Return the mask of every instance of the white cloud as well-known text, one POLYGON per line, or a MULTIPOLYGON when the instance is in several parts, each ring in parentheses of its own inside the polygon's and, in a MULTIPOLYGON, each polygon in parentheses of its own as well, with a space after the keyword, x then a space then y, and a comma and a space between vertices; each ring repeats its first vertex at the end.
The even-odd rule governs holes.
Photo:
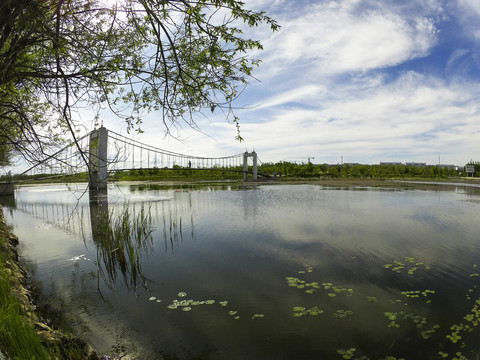
POLYGON ((275 68, 282 64, 285 69, 294 64, 307 63, 309 67, 316 66, 316 72, 328 75, 351 71, 364 71, 398 64, 406 60, 426 55, 436 42, 435 27, 432 19, 421 15, 407 19, 403 16, 392 11, 386 6, 382 7, 378 2, 375 7, 364 11, 359 11, 358 7, 362 5, 363 1, 352 1, 344 2, 332 1, 317 3, 309 6, 296 14, 289 13, 282 16, 279 21, 282 25, 282 30, 267 41, 265 47, 267 51, 265 63, 275 68))
MULTIPOLYGON (((468 160, 461 157, 462 148, 467 145, 472 134, 478 133, 477 126, 480 120, 480 104, 476 101, 480 95, 480 86, 463 84, 449 85, 434 78, 430 78, 410 71, 392 83, 366 89, 360 94, 348 86, 337 91, 337 96, 333 98, 326 96, 318 98, 319 107, 312 109, 285 107, 276 109, 270 112, 271 120, 244 125, 244 135, 249 144, 254 143, 262 159, 279 160, 289 155, 296 157, 312 155, 320 162, 332 162, 342 154, 346 157, 354 158, 359 162, 365 162, 366 156, 374 163, 395 157, 400 161, 417 161, 433 162, 438 154, 451 154, 451 161, 460 164, 468 160)), ((246 113, 243 117, 256 117, 255 110, 246 113)))
POLYGON ((480 2, 479 2, 476 0, 459 0, 458 2, 461 7, 468 11, 468 10, 472 10, 480 16, 480 2))
POLYGON ((288 90, 274 95, 261 101, 261 102, 253 106, 261 109, 281 105, 292 102, 298 102, 307 103, 315 100, 322 95, 324 95, 327 91, 325 87, 321 85, 310 84, 305 86, 293 89, 288 90))
MULTIPOLYGON (((279 161, 284 159, 314 157, 316 162, 337 163, 342 155, 347 162, 377 163, 383 161, 417 161, 435 163, 439 154, 445 162, 462 165, 478 152, 480 113, 480 84, 459 72, 461 62, 473 52, 467 45, 457 48, 455 43, 446 53, 443 67, 440 71, 428 69, 428 60, 423 60, 421 67, 409 71, 409 63, 429 55, 444 34, 437 31, 437 22, 459 15, 442 8, 444 2, 451 11, 452 4, 437 0, 395 1, 360 0, 332 1, 247 0, 247 6, 272 11, 271 15, 281 23, 282 31, 272 35, 269 29, 260 28, 250 29, 248 34, 254 38, 263 38, 265 51, 254 55, 263 59, 263 63, 255 75, 262 81, 247 88, 238 105, 250 105, 249 109, 239 110, 241 134, 246 140, 243 144, 235 141, 236 129, 221 113, 206 119, 199 118, 198 125, 208 136, 184 126, 180 134, 183 142, 170 138, 163 139, 160 120, 151 114, 145 121, 145 134, 138 136, 139 140, 171 151, 204 156, 225 156, 255 149, 263 161, 279 161), (402 65, 402 70, 389 71, 397 65, 402 65)), ((475 1, 459 0, 463 12, 467 6, 480 9, 475 1)))

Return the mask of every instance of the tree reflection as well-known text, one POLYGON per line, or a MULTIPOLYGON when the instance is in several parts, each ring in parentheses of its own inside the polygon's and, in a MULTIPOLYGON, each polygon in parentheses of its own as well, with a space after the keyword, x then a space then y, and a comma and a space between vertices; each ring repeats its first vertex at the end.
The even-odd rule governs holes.
POLYGON ((90 201, 90 216, 93 241, 97 247, 98 282, 102 278, 107 285, 111 286, 115 284, 118 278, 121 276, 127 288, 135 290, 139 284, 145 287, 146 278, 142 271, 142 257, 153 248, 152 234, 153 230, 150 208, 146 209, 143 202, 139 208, 126 203, 121 207, 114 207, 109 211, 107 189, 89 191, 90 201))

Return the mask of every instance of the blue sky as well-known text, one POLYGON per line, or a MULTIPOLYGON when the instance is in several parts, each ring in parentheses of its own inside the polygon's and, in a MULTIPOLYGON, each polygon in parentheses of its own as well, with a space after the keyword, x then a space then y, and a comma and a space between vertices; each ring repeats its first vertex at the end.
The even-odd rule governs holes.
MULTIPOLYGON (((263 42, 264 50, 251 55, 264 61, 254 74, 258 81, 253 80, 236 102, 244 143, 235 142, 236 128, 220 114, 197 120, 202 133, 184 126, 171 137, 164 138, 159 114, 149 114, 144 120, 144 134, 135 135, 136 139, 172 151, 201 156, 225 156, 255 149, 263 162, 290 161, 306 162, 308 156, 314 157, 313 163, 354 162, 372 164, 388 161, 439 163, 463 165, 471 159, 480 161, 480 1, 474 0, 311 0, 245 0, 246 6, 256 10, 264 10, 283 26, 279 32, 273 33, 265 26, 247 30, 247 34, 263 42)), ((125 125, 110 117, 105 117, 105 126, 124 133, 125 125)))

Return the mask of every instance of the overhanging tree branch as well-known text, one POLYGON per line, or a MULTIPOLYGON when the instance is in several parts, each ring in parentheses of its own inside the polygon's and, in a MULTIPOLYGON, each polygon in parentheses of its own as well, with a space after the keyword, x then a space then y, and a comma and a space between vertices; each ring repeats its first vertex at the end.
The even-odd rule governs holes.
MULTIPOLYGON (((89 0, 7 0, 9 17, 0 12, 0 114, 11 114, 0 119, 6 125, 2 139, 10 139, 11 146, 28 159, 40 161, 43 153, 61 141, 60 135, 67 134, 75 141, 77 121, 72 114, 85 106, 98 111, 106 107, 127 121, 129 129, 141 130, 142 112, 161 110, 166 135, 170 128, 183 122, 195 128, 194 114, 198 112, 213 112, 219 109, 227 109, 227 117, 232 113, 232 103, 239 94, 238 87, 247 84, 258 61, 248 57, 249 50, 262 49, 258 41, 246 38, 242 34, 242 26, 253 27, 263 23, 269 25, 274 32, 280 26, 262 11, 256 12, 245 8, 241 1, 233 0, 119 0, 116 5, 89 0), (14 104, 15 113, 9 113, 9 103, 14 104)), ((238 126, 238 120, 233 114, 233 122, 238 126)))

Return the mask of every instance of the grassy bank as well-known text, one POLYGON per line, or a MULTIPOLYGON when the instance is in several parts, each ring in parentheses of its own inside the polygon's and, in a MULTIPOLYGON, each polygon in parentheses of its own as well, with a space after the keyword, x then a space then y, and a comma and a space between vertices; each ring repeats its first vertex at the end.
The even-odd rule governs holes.
POLYGON ((1 357, 6 359, 25 360, 70 359, 76 359, 80 360, 87 359, 92 360, 99 359, 87 344, 81 340, 52 329, 42 321, 40 316, 36 313, 30 293, 26 286, 26 271, 20 266, 16 246, 18 242, 17 237, 10 232, 4 220, 2 208, 0 206, 0 347, 1 357))
POLYGON ((24 279, 24 274, 16 264, 15 237, 9 231, 3 219, 3 213, 2 211, 0 222, 0 317, 0 346, 3 352, 13 359, 49 359, 55 355, 45 349, 35 329, 34 324, 29 318, 21 297, 26 295, 21 293, 20 289, 21 283, 24 279))

